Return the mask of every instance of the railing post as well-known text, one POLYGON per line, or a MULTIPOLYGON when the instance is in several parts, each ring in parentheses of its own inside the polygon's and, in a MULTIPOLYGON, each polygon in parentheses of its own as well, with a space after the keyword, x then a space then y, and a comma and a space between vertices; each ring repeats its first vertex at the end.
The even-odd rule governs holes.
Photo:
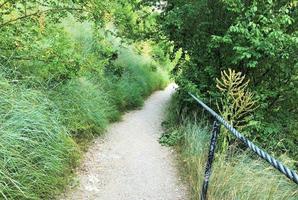
POLYGON ((204 179, 201 192, 201 200, 207 200, 207 193, 208 189, 209 179, 211 175, 212 169, 212 165, 214 158, 215 151, 217 139, 218 135, 220 131, 220 124, 215 120, 213 125, 212 134, 209 150, 208 158, 205 171, 204 179))

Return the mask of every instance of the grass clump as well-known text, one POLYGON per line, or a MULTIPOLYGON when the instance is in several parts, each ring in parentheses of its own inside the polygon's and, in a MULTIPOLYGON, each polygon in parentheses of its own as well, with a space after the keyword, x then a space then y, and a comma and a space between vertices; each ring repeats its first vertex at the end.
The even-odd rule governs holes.
MULTIPOLYGON (((297 185, 288 179, 283 175, 268 164, 249 151, 238 149, 238 152, 233 151, 232 155, 221 154, 217 152, 212 171, 208 193, 208 199, 215 200, 219 199, 226 200, 254 199, 263 200, 278 200, 282 199, 289 200, 293 200, 298 198, 298 194, 297 185)), ((165 124, 167 128, 166 134, 162 138, 162 142, 171 145, 176 145, 181 161, 181 172, 189 186, 191 193, 191 199, 199 199, 204 175, 206 162, 208 155, 211 134, 211 125, 203 119, 196 120, 184 119, 180 123, 176 123, 179 118, 175 113, 175 105, 172 104, 168 118, 165 124), (195 121, 201 121, 199 123, 195 121), (208 125, 203 125, 203 123, 208 125)), ((292 167, 294 162, 286 158, 282 157, 283 162, 292 167)))
POLYGON ((0 195, 1 199, 46 199, 59 192, 64 185, 68 182, 68 178, 79 157, 79 153, 77 150, 76 145, 68 134, 66 129, 59 123, 59 113, 57 113, 52 104, 45 96, 38 91, 11 86, 6 80, 2 79, 0 81, 0 142, 0 195))
POLYGON ((58 108, 62 114, 63 118, 61 119, 63 123, 76 139, 91 138, 95 134, 102 133, 105 129, 110 120, 119 118, 119 113, 116 107, 109 101, 109 96, 100 86, 96 84, 86 77, 81 78, 72 80, 66 84, 57 89, 53 94, 53 100, 55 101, 58 108))
POLYGON ((120 78, 116 79, 111 83, 115 86, 108 85, 114 88, 109 90, 112 91, 112 94, 118 103, 119 109, 122 110, 132 109, 133 108, 143 106, 144 98, 151 94, 153 91, 158 90, 163 88, 167 85, 168 81, 167 73, 160 68, 151 58, 147 58, 143 56, 139 55, 128 49, 123 49, 120 51, 119 58, 114 65, 123 66, 125 70, 120 78))

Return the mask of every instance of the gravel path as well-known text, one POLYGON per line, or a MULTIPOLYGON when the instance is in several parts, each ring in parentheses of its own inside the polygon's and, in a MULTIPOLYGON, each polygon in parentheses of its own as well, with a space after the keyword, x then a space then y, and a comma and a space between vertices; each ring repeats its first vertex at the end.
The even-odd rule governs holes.
POLYGON ((125 114, 122 121, 111 125, 104 137, 97 139, 86 154, 82 165, 78 172, 79 186, 66 193, 63 199, 72 200, 171 200, 186 200, 186 189, 178 178, 177 172, 175 166, 175 154, 169 148, 163 147, 158 143, 158 139, 162 131, 161 126, 164 110, 174 90, 174 86, 171 85, 163 91, 155 92, 145 103, 144 107, 140 110, 130 112, 125 114))

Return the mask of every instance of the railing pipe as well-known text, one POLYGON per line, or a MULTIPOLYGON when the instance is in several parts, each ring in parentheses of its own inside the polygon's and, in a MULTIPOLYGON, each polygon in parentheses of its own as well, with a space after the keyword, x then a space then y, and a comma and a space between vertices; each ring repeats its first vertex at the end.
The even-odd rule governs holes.
POLYGON ((290 169, 280 162, 268 154, 268 153, 261 149, 249 140, 246 138, 232 126, 229 124, 218 114, 205 104, 195 96, 193 94, 189 93, 189 95, 193 98, 206 110, 213 116, 223 125, 237 138, 241 141, 249 148, 254 152, 260 157, 265 160, 271 165, 291 180, 297 184, 298 184, 298 176, 295 171, 290 169))

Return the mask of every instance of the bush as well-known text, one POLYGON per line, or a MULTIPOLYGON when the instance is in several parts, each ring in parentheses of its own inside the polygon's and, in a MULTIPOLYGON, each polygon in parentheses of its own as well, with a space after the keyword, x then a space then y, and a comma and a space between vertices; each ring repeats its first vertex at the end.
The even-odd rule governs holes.
POLYGON ((85 75, 79 78, 74 79, 62 85, 53 91, 50 97, 57 105, 58 110, 63 114, 62 122, 76 139, 90 138, 94 135, 103 133, 108 123, 119 119, 121 112, 138 107, 142 106, 144 99, 155 90, 163 88, 167 82, 167 78, 165 75, 161 75, 156 66, 153 67, 146 62, 143 61, 144 57, 136 55, 133 51, 128 53, 123 51, 116 63, 124 69, 124 73, 119 76, 108 73, 103 77, 98 77, 96 75, 85 75))

